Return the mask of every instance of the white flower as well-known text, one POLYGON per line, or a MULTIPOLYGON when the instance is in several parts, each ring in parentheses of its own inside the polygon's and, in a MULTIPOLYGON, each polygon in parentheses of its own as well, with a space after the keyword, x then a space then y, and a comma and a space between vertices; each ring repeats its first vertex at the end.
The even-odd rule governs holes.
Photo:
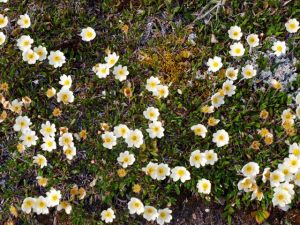
POLYGON ((281 118, 283 121, 287 120, 291 120, 295 119, 296 116, 294 115, 293 114, 291 110, 292 109, 287 109, 283 111, 281 117, 281 118))
POLYGON ((245 79, 249 79, 255 76, 256 76, 257 72, 253 67, 252 65, 247 65, 244 67, 242 67, 242 75, 243 75, 245 79))
POLYGON ((199 180, 197 184, 198 192, 204 194, 210 194, 211 190, 211 182, 209 180, 202 178, 204 179, 199 180))
POLYGON ((70 214, 72 209, 72 207, 70 203, 66 201, 61 201, 59 205, 57 207, 57 211, 61 211, 63 209, 65 210, 66 214, 70 214))
POLYGON ((57 101, 60 102, 62 101, 64 104, 68 104, 74 102, 74 97, 73 92, 66 88, 62 88, 57 94, 57 101))
POLYGON ((55 190, 54 188, 50 188, 52 189, 46 193, 47 199, 47 206, 50 207, 58 206, 61 198, 62 197, 61 195, 61 191, 59 190, 55 190))
POLYGON ((217 147, 221 147, 227 145, 229 142, 229 136, 227 132, 223 129, 222 130, 218 130, 217 132, 213 134, 213 142, 217 144, 217 147))
POLYGON ((33 51, 39 56, 38 60, 41 61, 45 60, 47 57, 48 52, 47 51, 46 47, 44 47, 40 45, 41 46, 35 47, 34 47, 33 51))
POLYGON ((50 53, 48 57, 49 63, 51 65, 55 68, 60 67, 66 62, 66 57, 65 59, 64 53, 58 50, 56 51, 50 51, 50 53))
POLYGON ((255 180, 249 177, 247 177, 243 179, 238 182, 238 190, 242 191, 240 190, 242 190, 246 192, 250 192, 252 190, 252 186, 257 183, 255 181, 255 180))
POLYGON ((105 59, 106 64, 107 62, 107 67, 110 68, 114 66, 117 62, 119 58, 119 57, 114 51, 112 54, 108 54, 107 58, 106 56, 105 59))
POLYGON ((162 127, 162 123, 158 121, 155 121, 149 124, 149 129, 146 129, 146 130, 149 134, 150 138, 154 139, 155 138, 162 138, 164 135, 164 130, 166 130, 162 127))
POLYGON ((270 179, 270 168, 266 167, 268 168, 265 168, 262 175, 262 179, 263 183, 267 183, 265 182, 270 179))
POLYGON ((233 81, 232 80, 228 80, 224 82, 222 88, 223 92, 224 90, 225 95, 229 96, 230 97, 235 94, 236 87, 237 86, 233 85, 233 81))
POLYGON ((82 38, 82 40, 88 42, 92 40, 96 37, 96 33, 94 29, 90 27, 89 27, 82 29, 81 33, 80 34, 80 35, 82 38))
POLYGON ((123 152, 120 153, 118 158, 117 159, 117 160, 122 167, 125 168, 126 168, 134 163, 135 159, 135 158, 134 154, 131 154, 127 151, 123 152))
POLYGON ((6 35, 2 32, 0 32, 0 45, 1 45, 5 42, 6 38, 6 35))
POLYGON ((196 166, 194 167, 199 168, 201 166, 205 166, 205 165, 207 161, 207 160, 204 153, 201 153, 200 150, 196 150, 191 153, 189 161, 191 166, 196 166))
POLYGON ((155 92, 157 88, 157 87, 160 83, 160 82, 159 78, 151 76, 148 80, 147 78, 146 85, 146 89, 151 92, 155 92))
POLYGON ((284 175, 284 180, 289 182, 290 181, 292 180, 293 176, 293 174, 290 168, 287 164, 279 164, 278 166, 278 170, 282 172, 284 175))
POLYGON ((44 142, 41 146, 42 150, 50 152, 52 152, 52 150, 56 149, 57 146, 56 145, 55 139, 54 138, 50 136, 47 136, 43 138, 43 142, 44 142))
POLYGON ((191 130, 196 134, 194 135, 201 136, 203 138, 205 138, 206 137, 207 129, 204 125, 200 124, 196 124, 198 125, 193 125, 191 128, 191 130))
POLYGON ((284 164, 288 166, 291 172, 293 173, 297 172, 300 167, 300 159, 293 155, 289 155, 289 157, 284 159, 284 164))
POLYGON ((299 120, 300 118, 300 103, 296 109, 296 115, 298 118, 299 120))
POLYGON ((76 147, 74 146, 64 146, 63 149, 64 154, 65 154, 67 159, 70 160, 74 159, 73 158, 76 154, 76 147))
POLYGON ((209 58, 207 64, 208 68, 209 66, 208 71, 210 71, 215 72, 219 70, 222 66, 223 65, 222 63, 222 59, 220 57, 216 56, 213 57, 215 58, 209 58))
POLYGON ((102 211, 101 214, 101 220, 105 222, 105 223, 109 223, 113 222, 113 221, 116 217, 114 211, 113 212, 112 208, 108 208, 108 209, 102 211))
POLYGON ((279 186, 280 182, 283 182, 284 180, 284 175, 281 171, 277 170, 276 170, 270 173, 270 181, 271 187, 274 187, 279 186))
POLYGON ((240 40, 243 34, 241 31, 241 28, 238 26, 231 26, 229 30, 228 29, 229 38, 235 40, 240 40))
POLYGON ((137 148, 139 148, 143 143, 143 135, 141 131, 137 129, 133 130, 131 130, 129 131, 127 136, 125 140, 126 144, 127 142, 128 147, 133 147, 133 146, 137 148))
POLYGON ((242 43, 240 42, 236 42, 238 43, 235 43, 231 45, 230 46, 230 50, 229 52, 231 56, 236 57, 243 56, 245 52, 245 49, 242 43))
POLYGON ((186 181, 191 179, 190 174, 190 173, 185 167, 181 166, 177 166, 171 170, 171 174, 170 176, 175 182, 179 180, 183 183, 186 181))
POLYGON ((115 66, 113 72, 114 76, 115 74, 115 79, 119 79, 117 80, 122 81, 126 80, 129 73, 127 69, 127 66, 117 65, 119 66, 115 66))
POLYGON ((277 90, 282 88, 282 84, 278 81, 274 79, 271 79, 270 84, 271 84, 273 88, 277 89, 277 90))
POLYGON ((42 168, 46 166, 47 166, 47 160, 43 155, 39 154, 37 156, 33 156, 33 160, 34 158, 33 163, 34 163, 40 166, 40 168, 42 168))
POLYGON ((300 188, 300 169, 295 173, 294 180, 295 185, 299 186, 300 188))
POLYGON ((28 197, 24 199, 21 207, 22 211, 26 213, 27 214, 31 213, 32 210, 35 204, 35 199, 31 197, 28 197))
POLYGON ((292 196, 290 197, 293 198, 295 194, 294 188, 294 184, 290 184, 289 182, 284 182, 286 183, 281 183, 279 186, 274 188, 274 192, 277 192, 281 190, 285 190, 289 192, 288 193, 292 196))
POLYGON ((241 170, 244 176, 252 178, 255 178, 256 176, 259 172, 259 165, 257 163, 253 162, 251 162, 247 163, 247 164, 243 166, 242 170, 241 170))
POLYGON ((225 74, 228 79, 232 80, 236 80, 238 75, 238 71, 240 70, 236 69, 232 68, 234 67, 230 67, 226 69, 226 73, 225 74))
POLYGON ((115 133, 106 131, 105 133, 101 135, 101 136, 103 143, 103 147, 110 149, 112 149, 116 144, 117 146, 117 141, 116 143, 117 137, 113 134, 115 133))
POLYGON ((158 109, 154 107, 148 107, 143 113, 144 117, 149 120, 153 121, 157 121, 158 118, 160 114, 158 109))
POLYGON ((27 62, 29 64, 35 64, 36 62, 39 58, 38 54, 33 51, 34 50, 29 49, 25 51, 23 51, 22 55, 23 61, 27 62))
POLYGON ((160 225, 164 225, 162 224, 168 223, 172 220, 172 216, 171 214, 172 212, 173 211, 167 208, 164 209, 160 209, 158 210, 157 223, 160 225))
POLYGON ((278 57, 285 54, 286 52, 286 45, 284 41, 277 41, 273 43, 272 50, 273 50, 275 55, 278 57))
POLYGON ((32 145, 36 145, 36 140, 37 142, 38 138, 36 135, 36 132, 31 130, 25 130, 20 138, 20 140, 24 141, 21 143, 27 147, 31 147, 32 145))
POLYGON ((64 133, 60 136, 59 141, 59 145, 63 147, 65 146, 69 147, 67 146, 74 146, 73 140, 73 136, 72 133, 64 133))
POLYGON ((31 49, 31 45, 33 44, 34 40, 28 35, 23 35, 18 39, 17 40, 17 46, 21 51, 25 51, 31 49))
POLYGON ((19 131, 26 132, 24 131, 29 130, 29 126, 33 124, 32 123, 28 117, 26 116, 18 116, 16 119, 15 123, 13 127, 13 128, 15 131, 19 131))
POLYGON ((129 132, 129 128, 125 125, 123 124, 121 124, 115 127, 114 128, 114 134, 117 138, 121 137, 126 138, 129 132))
POLYGON ((9 1, 7 0, 0 0, 0 3, 7 3, 9 1))
MULTIPOLYGON (((170 175, 170 169, 168 165, 169 164, 160 163, 160 164, 156 166, 156 172, 155 170, 156 176, 154 177, 158 180, 164 180, 166 177, 170 175)), ((152 178, 154 179, 153 176, 152 178)))
POLYGON ((8 22, 8 17, 3 15, 4 14, 0 14, 0 28, 3 28, 7 26, 8 22))
POLYGON ((97 78, 106 78, 109 74, 110 70, 109 72, 109 66, 108 68, 107 64, 103 64, 99 63, 95 65, 92 69, 94 73, 97 73, 95 74, 99 77, 97 78))
POLYGON ((130 215, 131 214, 135 214, 135 213, 139 215, 143 213, 144 211, 144 206, 142 202, 138 198, 132 197, 128 203, 128 207, 130 215))
POLYGON ((45 197, 41 196, 39 196, 39 197, 35 199, 35 203, 33 209, 33 211, 39 215, 40 214, 48 214, 49 212, 47 199, 45 197))
POLYGON ((296 104, 300 104, 300 92, 296 95, 295 100, 296 104))
POLYGON ((224 100, 224 96, 219 93, 215 93, 211 98, 211 102, 214 107, 217 108, 224 104, 225 103, 224 100))
POLYGON ((144 209, 143 217, 148 221, 152 221, 156 220, 157 216, 158 216, 158 212, 157 209, 151 206, 145 206, 144 209))
POLYGON ((18 19, 17 23, 21 28, 26 29, 24 28, 29 28, 31 25, 31 21, 29 16, 27 15, 29 14, 23 14, 25 15, 20 15, 19 19, 18 19))
POLYGON ((274 193, 274 195, 272 199, 273 206, 277 206, 277 205, 281 207, 285 207, 286 205, 291 203, 291 196, 288 191, 284 190, 285 189, 282 189, 278 190, 278 191, 274 193))
POLYGON ((259 189, 260 188, 254 188, 254 189, 251 195, 251 200, 258 199, 256 200, 261 201, 264 197, 263 191, 262 193, 259 189))
POLYGON ((206 164, 210 165, 214 165, 215 163, 216 161, 217 163, 218 159, 217 153, 214 152, 214 150, 206 150, 204 153, 206 160, 206 164))
POLYGON ((153 95, 159 98, 166 98, 169 94, 168 86, 164 85, 157 85, 156 89, 153 93, 153 95))
POLYGON ((293 144, 289 146, 289 153, 293 155, 299 159, 300 159, 300 145, 296 143, 293 143, 293 144))
POLYGON ((20 114, 22 111, 23 102, 22 101, 18 101, 18 99, 16 99, 12 101, 10 106, 9 109, 13 112, 20 114))
POLYGON ((293 18, 294 19, 289 19, 285 24, 286 30, 290 33, 296 33, 298 31, 299 27, 299 21, 298 23, 297 19, 293 18))
POLYGON ((60 79, 59 84, 63 86, 65 88, 69 89, 71 87, 72 83, 72 79, 70 75, 66 76, 68 75, 62 74, 64 75, 60 76, 60 79))
POLYGON ((147 166, 142 168, 142 172, 143 170, 146 174, 147 175, 151 176, 152 179, 156 179, 157 177, 157 170, 158 164, 156 163, 149 162, 147 166))
POLYGON ((248 43, 250 47, 257 47, 259 44, 259 39, 257 34, 251 34, 247 36, 247 43, 248 43))
POLYGON ((55 124, 51 124, 49 121, 45 121, 47 122, 41 125, 40 133, 45 137, 48 136, 54 137, 55 135, 56 129, 55 124))

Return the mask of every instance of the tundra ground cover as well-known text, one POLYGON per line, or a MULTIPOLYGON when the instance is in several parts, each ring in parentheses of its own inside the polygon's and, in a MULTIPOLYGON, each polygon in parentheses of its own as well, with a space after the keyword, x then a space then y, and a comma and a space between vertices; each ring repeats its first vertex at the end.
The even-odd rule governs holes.
POLYGON ((160 223, 169 222, 178 197, 187 191, 200 196, 206 202, 226 202, 225 214, 229 219, 235 208, 255 208, 258 220, 263 219, 271 207, 278 206, 287 211, 287 206, 297 205, 299 200, 297 177, 299 160, 299 89, 298 64, 299 50, 297 24, 292 18, 298 19, 299 7, 296 1, 218 2, 195 1, 183 4, 179 2, 96 2, 90 1, 24 2, 11 1, 1 4, 2 31, 6 38, 1 47, 1 101, 2 105, 1 140, 1 221, 15 220, 16 214, 19 220, 29 223, 38 219, 41 214, 59 215, 62 221, 71 221, 75 224, 113 222, 117 224, 140 224, 152 219, 160 223))

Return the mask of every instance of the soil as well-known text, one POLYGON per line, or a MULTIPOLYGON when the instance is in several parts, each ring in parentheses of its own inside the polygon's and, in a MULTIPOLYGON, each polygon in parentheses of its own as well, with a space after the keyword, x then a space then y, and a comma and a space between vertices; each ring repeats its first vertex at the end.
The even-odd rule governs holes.
MULTIPOLYGON (((173 211, 173 219, 171 225, 224 225, 228 224, 227 219, 222 217, 223 210, 223 206, 218 204, 214 204, 206 205, 200 198, 193 197, 192 199, 186 200, 179 204, 178 208, 173 211)), ((299 204, 295 206, 295 208, 291 209, 287 212, 282 211, 276 208, 270 212, 270 217, 266 220, 264 224, 273 225, 300 225, 300 206, 299 204)), ((255 219, 251 214, 250 210, 245 211, 241 210, 235 212, 232 216, 232 225, 253 225, 258 224, 255 219)))

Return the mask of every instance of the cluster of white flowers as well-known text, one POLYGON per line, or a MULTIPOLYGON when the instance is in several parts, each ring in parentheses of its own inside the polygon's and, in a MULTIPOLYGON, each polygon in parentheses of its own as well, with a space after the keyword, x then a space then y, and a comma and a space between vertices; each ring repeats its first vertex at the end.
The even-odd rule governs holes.
MULTIPOLYGON (((8 22, 8 17, 2 14, 0 14, 0 29, 5 28, 7 26, 8 22)), ((6 40, 7 37, 6 36, 4 33, 5 32, 0 31, 0 46, 3 45, 6 40)))
POLYGON ((255 179, 259 172, 259 166, 257 163, 253 162, 250 162, 243 166, 241 173, 246 177, 239 181, 238 186, 238 188, 241 192, 241 190, 245 192, 251 192, 252 190, 252 194, 251 199, 258 199, 260 202, 264 196, 263 194, 256 183, 256 181, 255 179))
POLYGON ((59 144, 62 148, 63 146, 63 151, 66 156, 66 158, 71 161, 76 154, 76 148, 73 141, 73 134, 68 132, 64 132, 66 133, 62 133, 59 138, 59 144))
MULTIPOLYGON (((46 59, 48 54, 46 47, 42 46, 34 47, 32 50, 32 45, 35 41, 28 35, 22 35, 21 37, 17 39, 17 46, 22 52, 23 61, 27 62, 29 64, 34 64, 38 61, 42 61, 46 59)), ((59 51, 51 51, 48 57, 49 64, 53 66, 54 66, 54 68, 60 67, 66 62, 66 58, 62 52, 58 50, 59 51)), ((24 29, 29 27, 31 26, 31 22, 30 18, 26 13, 25 15, 21 15, 18 21, 17 22, 20 27, 24 29)), ((1 38, 1 33, 0 36, 1 38)))
POLYGON ((142 168, 142 172, 143 170, 147 176, 148 174, 152 179, 157 180, 162 180, 166 179, 167 176, 170 176, 173 180, 175 182, 179 180, 183 183, 186 181, 191 179, 190 173, 185 167, 181 166, 177 166, 172 169, 168 166, 168 164, 161 163, 159 164, 151 162, 149 162, 146 167, 142 168))
POLYGON ((130 215, 131 214, 135 214, 139 215, 143 214, 143 216, 148 222, 157 220, 155 221, 160 225, 164 225, 162 224, 169 223, 172 219, 172 210, 168 209, 170 208, 158 209, 158 211, 155 207, 147 205, 145 207, 143 203, 140 199, 133 197, 132 197, 128 203, 128 207, 130 215))
POLYGON ((117 138, 123 138, 129 147, 133 147, 138 148, 143 144, 143 136, 142 132, 139 129, 131 130, 125 125, 121 124, 115 127, 114 128, 114 132, 105 131, 101 136, 103 143, 103 147, 110 149, 117 145, 117 138))
MULTIPOLYGON (((47 49, 43 46, 39 46, 32 49, 32 45, 35 41, 28 35, 23 35, 17 39, 17 47, 22 51, 22 55, 23 61, 27 62, 29 64, 34 64, 38 61, 42 61, 46 59, 48 54, 47 49)), ((65 57, 63 53, 59 51, 51 51, 49 57, 48 55, 49 64, 54 66, 55 68, 60 67, 65 63, 65 57)), ((25 15, 20 15, 19 19, 17 20, 17 24, 18 24, 20 28, 25 29, 29 28, 31 25, 31 20, 28 14, 23 14, 25 15)), ((8 23, 8 18, 2 14, 0 14, 0 29, 6 27, 8 23)), ((4 44, 4 43, 7 37, 1 30, 0 35, 0 45, 4 44)))
MULTIPOLYGON (((274 192, 272 201, 273 205, 278 207, 283 210, 287 210, 293 198, 295 193, 294 186, 300 186, 300 144, 294 143, 289 146, 289 156, 283 159, 283 163, 279 164, 277 169, 271 172, 269 167, 265 168, 262 174, 262 180, 264 184, 269 180, 274 192)), ((238 185, 238 189, 247 192, 253 192, 251 199, 256 199, 261 201, 264 196, 262 192, 257 184, 255 179, 259 172, 259 165, 254 162, 249 162, 242 168, 242 172, 245 178, 239 181, 238 185)))
POLYGON ((115 66, 119 59, 119 57, 114 51, 113 53, 109 53, 105 58, 105 64, 97 63, 92 69, 95 74, 100 78, 106 78, 110 73, 110 69, 114 68, 113 69, 113 73, 116 79, 120 81, 122 81, 126 80, 128 75, 129 75, 129 70, 128 72, 127 66, 123 66, 121 65, 115 66))
POLYGON ((282 121, 282 125, 288 124, 292 126, 295 124, 296 115, 294 115, 294 114, 290 108, 289 108, 287 109, 286 109, 282 112, 281 117, 282 121))
MULTIPOLYGON (((26 116, 21 116, 21 115, 16 118, 15 123, 13 127, 14 131, 22 133, 21 134, 19 138, 24 149, 27 147, 35 146, 37 143, 38 138, 35 131, 31 130, 30 126, 32 125, 31 119, 26 116)), ((43 165, 45 164, 44 162, 43 165)))
POLYGON ((50 152, 53 152, 51 151, 57 148, 57 147, 55 139, 55 135, 56 129, 55 124, 51 124, 48 120, 46 123, 41 125, 41 129, 40 132, 43 136, 43 143, 41 146, 42 150, 50 152))
MULTIPOLYGON (((217 147, 222 147, 228 144, 229 142, 229 136, 227 132, 223 129, 221 130, 219 130, 213 134, 213 142, 216 143, 217 147)), ((196 134, 194 135, 200 136, 203 138, 205 138, 206 137, 207 129, 204 125, 200 124, 199 124, 191 126, 191 130, 196 134)))
POLYGON ((169 90, 167 85, 162 85, 160 80, 159 79, 159 78, 151 76, 146 82, 146 89, 151 92, 152 92, 153 96, 157 97, 158 98, 167 98, 167 97, 169 94, 169 90))
POLYGON ((147 131, 150 137, 150 138, 154 139, 155 138, 162 138, 164 135, 164 129, 161 122, 159 121, 157 121, 160 114, 158 109, 154 107, 148 107, 143 113, 144 117, 152 122, 150 123, 149 124, 149 128, 145 131, 147 131))
POLYGON ((23 212, 27 213, 28 214, 32 212, 32 211, 38 215, 43 214, 49 214, 49 208, 51 207, 55 207, 55 205, 59 211, 62 208, 64 208, 68 214, 70 213, 71 209, 71 205, 65 206, 67 207, 63 207, 60 204, 60 199, 61 201, 62 196, 60 191, 53 188, 52 188, 46 193, 46 197, 40 196, 36 198, 28 197, 24 199, 21 207, 23 212))
MULTIPOLYGON (((277 206, 283 210, 289 209, 291 201, 294 197, 295 192, 294 191, 294 186, 300 186, 300 144, 294 143, 289 146, 289 153, 290 153, 288 157, 284 158, 283 163, 278 165, 278 169, 274 171, 269 173, 265 180, 269 178, 271 187, 275 188, 274 189, 274 193, 272 201, 273 205, 277 206)), ((268 172, 268 167, 267 170, 268 172)))
POLYGON ((207 150, 203 152, 200 152, 200 150, 196 150, 191 153, 189 161, 191 166, 193 166, 197 168, 203 167, 207 165, 213 165, 217 162, 218 158, 217 153, 214 152, 214 150, 207 150))
MULTIPOLYGON (((63 74, 60 78, 59 84, 63 86, 62 87, 61 89, 57 94, 57 101, 59 102, 63 102, 64 104, 68 104, 74 102, 74 95, 72 91, 70 90, 72 83, 72 79, 70 75, 67 75, 63 74)), ((54 92, 56 92, 55 90, 54 92)))
MULTIPOLYGON (((289 146, 289 156, 285 158, 276 171, 270 172, 270 168, 265 168, 262 175, 262 179, 264 183, 269 180, 274 192, 272 201, 274 206, 278 206, 282 209, 287 209, 295 196, 294 185, 300 186, 300 147, 298 143, 294 143, 289 146)), ((222 84, 222 88, 210 97, 211 105, 206 107, 206 113, 213 113, 215 109, 225 104, 225 96, 230 97, 234 95, 237 87, 233 84, 238 78, 240 69, 243 79, 250 79, 257 75, 257 66, 247 63, 240 68, 228 67, 225 73, 227 80, 222 84)), ((46 47, 40 45, 33 48, 34 40, 28 35, 23 35, 17 39, 17 47, 22 53, 23 61, 32 64, 47 59, 54 68, 62 67, 66 60, 63 51, 50 51, 49 56, 46 47)), ((67 201, 61 201, 62 196, 60 191, 53 188, 46 193, 46 197, 40 196, 36 198, 29 197, 25 198, 21 208, 25 213, 48 214, 51 207, 57 207, 58 211, 64 209, 67 214, 71 213, 72 207, 67 201)), ((118 138, 123 138, 128 148, 140 148, 144 143, 144 136, 140 129, 130 129, 124 124, 120 124, 111 131, 105 131, 101 136, 104 148, 113 149, 117 144, 118 138)), ((23 102, 15 98, 10 105, 10 110, 18 114, 13 129, 20 134, 20 140, 24 148, 37 145, 38 139, 36 132, 31 129, 32 121, 26 116, 22 116, 23 102)), ((168 176, 175 182, 179 181, 183 183, 191 179, 191 174, 185 166, 177 166, 171 169, 168 164, 150 162, 142 170, 154 180, 165 180, 168 176)), ((129 213, 141 215, 148 221, 155 221, 159 224, 169 223, 172 217, 170 208, 158 209, 149 205, 144 206, 142 200, 132 197, 128 203, 129 213)), ((122 82, 127 79, 128 73, 127 66, 117 65, 119 57, 115 52, 109 53, 104 59, 105 63, 98 63, 91 69, 100 79, 109 76, 111 70, 116 79, 122 82)), ((245 192, 252 192, 252 199, 261 200, 264 196, 257 184, 256 179, 259 172, 259 165, 254 162, 249 162, 241 170, 244 177, 238 184, 238 189, 245 192)), ((148 107, 143 113, 144 117, 150 121, 146 130, 151 139, 163 137, 165 129, 159 120, 160 112, 156 107, 148 107)), ((228 31, 229 38, 236 42, 229 46, 229 53, 232 57, 240 59, 247 52, 241 40, 243 36, 240 26, 232 26, 228 31)), ((191 166, 198 168, 208 165, 214 165, 218 159, 218 155, 212 150, 201 151, 197 149, 191 153, 189 160, 191 166)), ((46 121, 41 127, 40 132, 43 137, 41 147, 42 151, 51 152, 58 148, 55 140, 56 130, 55 124, 46 121)), ((70 89, 72 85, 71 75, 62 74, 59 83, 62 87, 57 94, 57 101, 66 104, 74 102, 74 94, 70 89)), ((67 131, 61 131, 58 144, 63 148, 63 152, 68 160, 72 160, 76 154, 73 135, 67 131)), ((163 85, 158 77, 151 76, 146 82, 146 89, 158 98, 167 98, 169 94, 169 89, 167 85, 163 85)), ((218 148, 229 144, 229 134, 222 128, 213 133, 212 141, 218 148)), ((134 154, 128 151, 124 151, 119 154, 117 161, 124 168, 133 165, 136 159, 134 154)), ((207 61, 208 71, 213 73, 217 72, 223 67, 222 58, 217 55, 207 61)), ((287 53, 287 47, 285 41, 275 41, 271 48, 275 57, 281 57, 287 53)), ((211 194, 211 182, 203 177, 197 183, 198 192, 202 194, 211 194)), ((83 41, 89 42, 95 39, 96 33, 93 28, 88 27, 81 30, 80 35, 83 41)), ((283 124, 294 125, 296 116, 292 113, 291 109, 285 109, 281 116, 283 124)), ((113 209, 109 208, 101 212, 101 220, 110 224, 116 217, 113 209)), ((255 34, 249 34, 246 39, 251 51, 260 45, 259 35, 255 34)), ((21 29, 31 28, 31 20, 29 15, 25 14, 18 18, 17 23, 21 29)), ((206 137, 208 130, 203 124, 196 124, 190 128, 197 136, 206 137)), ((299 22, 295 19, 291 19, 284 25, 289 33, 296 33, 299 28, 299 22)), ((33 162, 41 168, 47 167, 47 159, 41 153, 33 157, 33 162)), ((5 28, 9 22, 7 16, 0 14, 0 29, 5 28)), ((300 112, 300 92, 296 97, 296 114, 299 119, 300 112)), ((0 31, 0 45, 4 44, 7 38, 4 33, 0 31)), ((271 85, 278 86, 278 81, 274 80, 271 85)), ((219 120, 214 119, 214 123, 218 124, 219 120)), ((52 92, 56 95, 56 90, 52 88, 52 92)), ((38 180, 43 178, 37 176, 38 180)), ((3 3, 7 0, 0 0, 3 3)), ((190 41, 194 40, 189 36, 190 41)))

